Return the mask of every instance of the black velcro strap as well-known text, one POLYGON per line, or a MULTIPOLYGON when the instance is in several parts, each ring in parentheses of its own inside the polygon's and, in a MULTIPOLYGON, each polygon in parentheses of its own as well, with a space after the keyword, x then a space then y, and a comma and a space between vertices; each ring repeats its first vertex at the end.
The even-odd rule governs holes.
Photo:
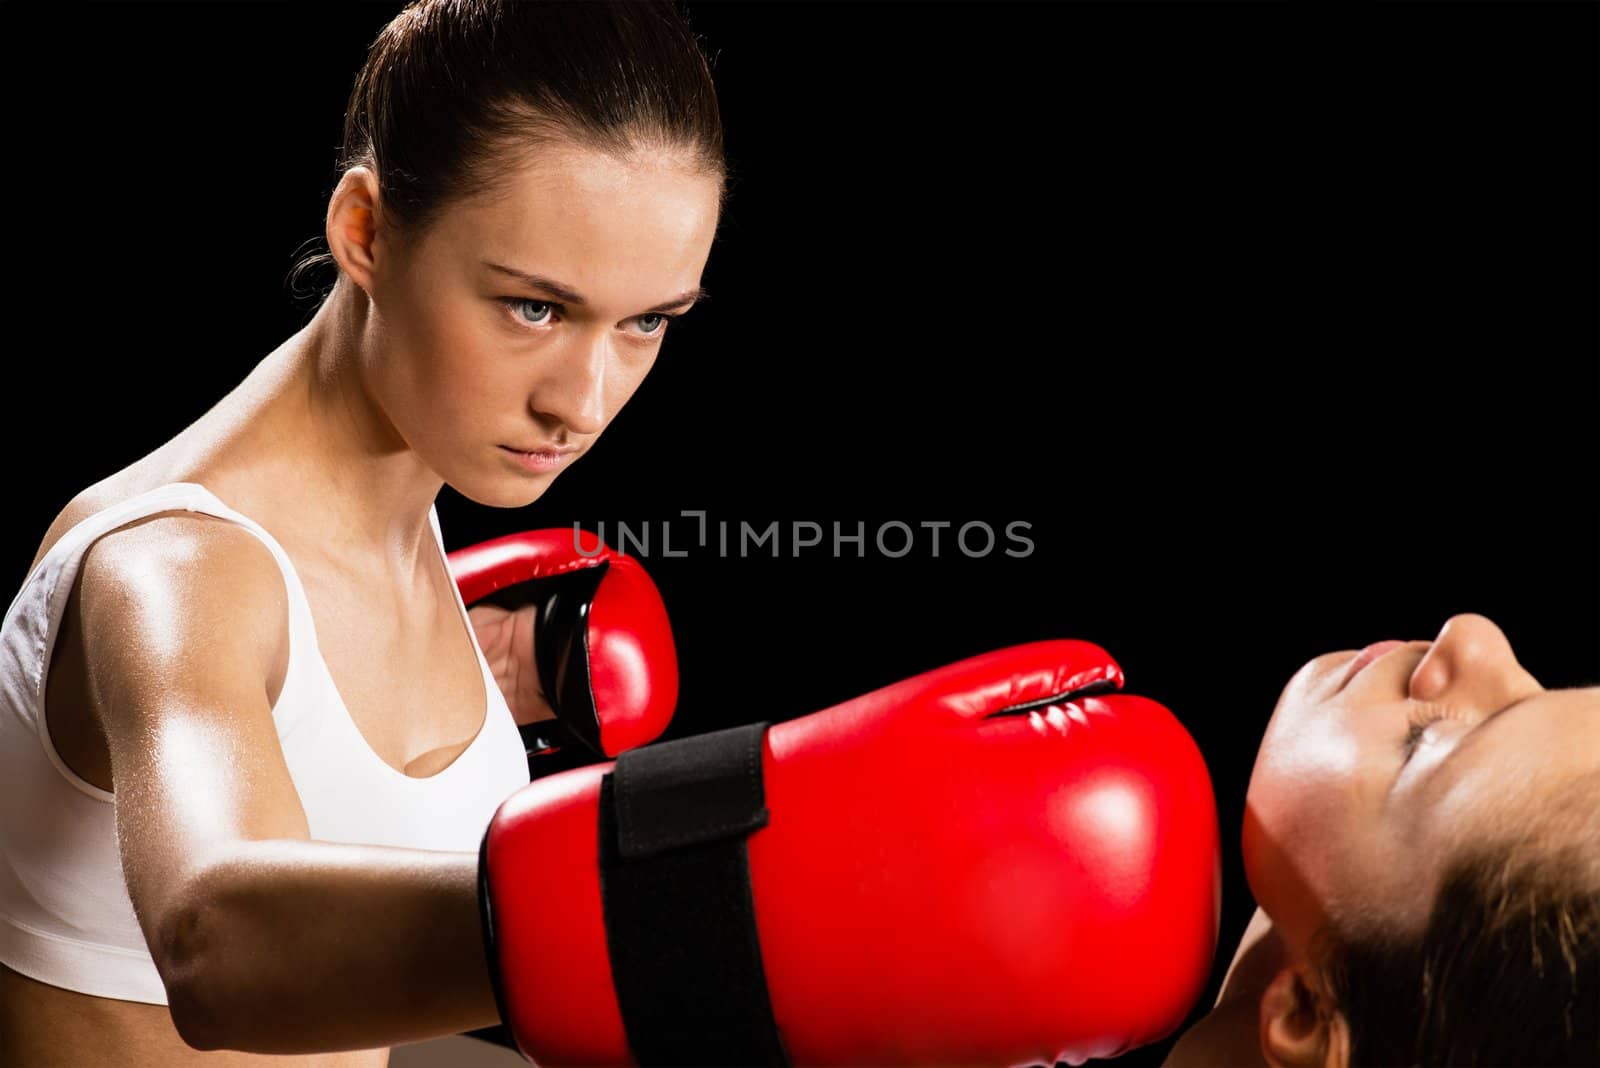
POLYGON ((766 722, 641 747, 622 754, 601 783, 599 818, 601 884, 606 931, 616 993, 632 1052, 639 1065, 786 1066, 790 1063, 775 1022, 761 958, 746 847, 746 836, 768 824, 761 765, 766 722))
POLYGON ((618 848, 622 860, 639 860, 684 847, 726 839, 741 840, 768 823, 762 774, 762 752, 767 723, 758 723, 637 748, 620 755, 614 766, 618 848))

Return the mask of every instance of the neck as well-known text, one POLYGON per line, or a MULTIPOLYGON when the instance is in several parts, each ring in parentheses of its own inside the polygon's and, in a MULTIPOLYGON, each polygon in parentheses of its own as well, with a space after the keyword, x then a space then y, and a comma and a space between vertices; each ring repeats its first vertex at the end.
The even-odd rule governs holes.
POLYGON ((1264 910, 1256 909, 1235 951, 1214 1009, 1183 1035, 1166 1060, 1166 1068, 1211 1068, 1215 1066, 1235 1066, 1239 1068, 1263 1068, 1267 1064, 1261 1052, 1259 1014, 1262 997, 1279 970, 1293 965, 1295 956, 1264 910))
POLYGON ((1164 1068, 1266 1068, 1267 1063, 1261 1053, 1259 1040, 1258 1003, 1242 998, 1233 998, 1222 1002, 1185 1033, 1171 1051, 1164 1063, 1164 1068))
POLYGON ((377 565, 402 578, 419 572, 421 554, 434 552, 428 514, 444 480, 425 464, 401 436, 373 394, 366 370, 383 360, 382 344, 370 319, 368 296, 357 286, 342 279, 310 322, 259 363, 247 380, 250 413, 251 477, 292 492, 301 528, 329 558, 369 569, 377 565))

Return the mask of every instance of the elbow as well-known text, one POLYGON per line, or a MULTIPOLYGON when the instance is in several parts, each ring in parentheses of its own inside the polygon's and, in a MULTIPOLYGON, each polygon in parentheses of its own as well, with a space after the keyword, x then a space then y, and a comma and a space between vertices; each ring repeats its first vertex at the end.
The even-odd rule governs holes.
POLYGON ((169 986, 167 990, 169 1010, 175 1030, 186 1045, 197 1051, 214 1051, 232 1048, 207 1021, 207 1017, 202 1015, 203 1007, 192 993, 180 987, 169 986))
POLYGON ((223 943, 216 930, 215 912, 190 896, 160 927, 159 943, 154 956, 168 999, 169 1012, 175 1028, 185 1043, 197 1050, 230 1049, 224 1025, 229 1015, 219 1001, 226 984, 218 972, 223 962, 220 950, 223 943))

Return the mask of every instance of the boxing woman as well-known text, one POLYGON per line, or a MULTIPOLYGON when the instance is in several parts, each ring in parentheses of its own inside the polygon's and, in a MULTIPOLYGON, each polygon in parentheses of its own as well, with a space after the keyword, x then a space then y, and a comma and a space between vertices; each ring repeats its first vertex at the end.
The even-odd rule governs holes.
POLYGON ((1243 845, 1248 881, 1260 907, 1245 934, 1214 1010, 1182 1037, 1167 1061, 1174 1068, 1208 1065, 1373 1065, 1468 1066, 1600 1064, 1600 686, 1547 689, 1520 664, 1504 631, 1481 614, 1451 616, 1433 640, 1387 641, 1313 658, 1289 679, 1266 728, 1247 793, 1243 845))
MULTIPOLYGON (((995 651, 815 714, 544 779, 532 787, 518 727, 553 721, 606 756, 641 745, 664 727, 657 672, 668 644, 624 685, 567 687, 539 650, 563 659, 575 632, 542 641, 570 612, 556 603, 480 604, 532 546, 536 570, 601 575, 593 560, 556 560, 534 538, 447 562, 432 502, 443 484, 496 508, 527 506, 597 438, 647 374, 670 322, 697 301, 726 186, 716 102, 703 57, 671 4, 517 4, 482 1, 410 5, 381 33, 355 86, 325 235, 339 278, 314 317, 193 425, 141 460, 77 494, 48 530, 0 633, 0 1028, 6 1059, 25 1064, 251 1064, 268 1054, 320 1065, 384 1065, 391 1045, 510 1023, 523 1051, 594 1063, 738 1059, 758 1041, 761 1063, 983 1063, 1109 1054, 1163 1036, 1183 1018, 1209 970, 1218 908, 1215 816, 1203 761, 1171 713, 1120 688, 1120 672, 1101 649, 1071 641, 995 651), (730 988, 750 1013, 694 993, 656 954, 693 952, 722 981, 726 957, 662 927, 651 903, 669 883, 693 906, 745 888, 755 914, 708 908, 707 937, 759 948, 764 981, 730 988), (748 839, 745 870, 689 879, 672 867, 724 824, 680 803, 730 781, 748 839), (721 1010, 747 1033, 726 1035, 687 1016, 721 1010), (596 848, 613 820, 619 857, 596 848)), ((587 647, 628 568, 618 559, 584 595, 587 647)))
POLYGON ((6 820, 0 869, 0 1004, 6 1058, 28 1064, 255 1064, 255 1052, 337 1051, 301 1063, 380 1066, 389 1045, 496 1024, 477 903, 477 850, 490 815, 529 775, 517 724, 548 717, 528 668, 505 659, 527 617, 487 606, 467 619, 444 556, 433 501, 445 482, 478 504, 524 508, 594 443, 650 370, 672 321, 696 303, 725 188, 719 112, 704 56, 671 3, 549 5, 484 2, 412 4, 378 34, 353 89, 324 235, 339 278, 310 322, 264 358, 201 418, 142 459, 78 493, 50 526, 4 624, 0 772, 6 820))

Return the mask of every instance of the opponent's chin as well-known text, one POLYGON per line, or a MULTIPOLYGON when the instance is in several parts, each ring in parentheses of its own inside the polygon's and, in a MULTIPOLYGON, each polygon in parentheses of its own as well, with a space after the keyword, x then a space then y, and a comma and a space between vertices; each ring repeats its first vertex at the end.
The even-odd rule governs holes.
POLYGON ((1329 854, 1318 844, 1325 836, 1299 821, 1298 827, 1293 812, 1274 811, 1262 793, 1253 792, 1247 799, 1241 837, 1241 853, 1247 881, 1256 903, 1270 916, 1290 945, 1303 946, 1312 933, 1325 921, 1329 873, 1325 868, 1329 854))

